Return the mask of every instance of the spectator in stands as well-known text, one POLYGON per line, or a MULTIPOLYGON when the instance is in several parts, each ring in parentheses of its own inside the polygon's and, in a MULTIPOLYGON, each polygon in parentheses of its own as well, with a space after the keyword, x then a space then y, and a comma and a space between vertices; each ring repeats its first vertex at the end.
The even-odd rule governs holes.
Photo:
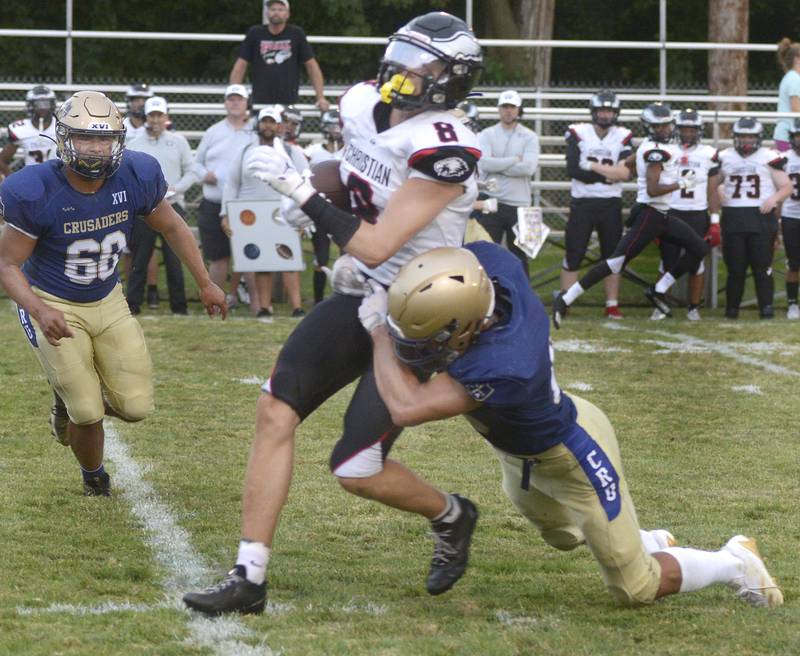
POLYGON ((8 142, 0 152, 0 180, 11 174, 11 161, 19 148, 22 152, 23 166, 38 164, 56 157, 56 145, 55 122, 53 118, 56 108, 56 97, 54 92, 46 86, 40 85, 32 88, 26 94, 26 107, 28 118, 18 120, 8 126, 8 142))
MULTIPOLYGON (((565 255, 560 276, 561 292, 565 291, 577 281, 579 269, 587 251, 592 232, 597 231, 601 259, 608 258, 617 246, 622 235, 622 183, 631 174, 624 160, 633 152, 631 131, 616 124, 620 109, 620 101, 613 92, 605 90, 597 93, 590 99, 591 123, 578 123, 570 125, 566 134, 567 150, 566 154, 567 172, 571 179, 570 214, 565 231, 565 255)), ((622 319, 618 304, 620 273, 613 273, 604 279, 606 300, 605 315, 612 319, 622 319)))
MULTIPOLYGON (((324 141, 310 145, 305 151, 311 167, 325 161, 341 159, 343 143, 341 119, 338 108, 334 108, 322 113, 320 125, 324 141)), ((312 243, 314 251, 314 267, 313 282, 314 304, 323 301, 327 276, 324 269, 328 266, 330 257, 330 237, 322 231, 315 230, 312 236, 312 243)))
MULTIPOLYGON (((778 44, 777 59, 785 74, 780 83, 777 111, 780 112, 800 114, 800 43, 793 42, 788 38, 784 38, 778 44)), ((791 119, 783 118, 777 122, 774 133, 775 147, 782 152, 791 149, 789 133, 791 119)))
POLYGON ((300 68, 303 64, 316 95, 316 104, 323 112, 330 107, 324 96, 324 78, 318 63, 302 29, 296 25, 288 24, 290 9, 288 0, 264 0, 264 25, 252 26, 248 31, 229 76, 229 83, 242 83, 248 64, 252 65, 251 76, 253 91, 253 102, 257 104, 276 104, 291 105, 297 103, 300 78, 300 68))
POLYGON ((507 248, 520 259, 524 269, 528 272, 528 259, 525 253, 513 244, 515 238, 512 228, 517 224, 517 208, 529 206, 531 202, 530 180, 537 167, 540 149, 537 134, 520 123, 523 108, 521 95, 516 90, 506 90, 501 93, 498 99, 500 122, 480 132, 478 136, 482 155, 478 165, 482 180, 491 176, 496 179, 497 190, 487 191, 489 196, 498 199, 498 211, 479 215, 478 220, 496 243, 501 243, 505 235, 507 248))
MULTIPOLYGON (((129 144, 146 133, 144 105, 146 101, 154 95, 152 88, 146 83, 132 83, 126 91, 126 103, 127 111, 123 123, 126 130, 125 141, 129 144)), ((147 273, 147 299, 148 307, 155 309, 159 308, 158 275, 158 263, 157 254, 153 253, 148 264, 147 273)), ((130 270, 132 265, 130 251, 134 247, 135 234, 126 248, 123 260, 123 268, 126 280, 130 279, 130 270)))
POLYGON ((126 142, 130 143, 135 139, 145 134, 146 130, 145 124, 146 118, 144 107, 146 101, 154 95, 153 91, 147 83, 135 83, 130 85, 126 93, 127 114, 122 123, 126 129, 126 142))
MULTIPOLYGON (((168 186, 165 198, 180 216, 185 218, 184 192, 198 180, 193 168, 193 156, 187 140, 181 134, 165 131, 169 119, 167 102, 163 97, 153 96, 145 102, 146 133, 129 144, 127 148, 151 154, 159 163, 168 186)), ((133 314, 140 313, 143 299, 147 265, 154 250, 157 234, 142 221, 136 221, 136 234, 132 251, 133 264, 127 288, 127 301, 133 314)), ((162 251, 167 273, 167 281, 170 306, 174 314, 188 314, 185 294, 182 264, 166 241, 162 239, 162 251)))
MULTIPOLYGON (((259 111, 257 125, 258 140, 244 145, 234 156, 222 196, 222 228, 230 237, 231 229, 227 214, 227 203, 234 200, 281 200, 282 196, 266 183, 256 178, 247 167, 248 157, 254 144, 272 146, 280 136, 282 120, 282 106, 268 105, 259 111)), ((273 273, 269 272, 258 272, 256 276, 256 285, 258 292, 258 304, 257 317, 263 321, 271 321, 273 316, 272 299, 273 273)), ((305 314, 302 308, 300 288, 300 271, 283 272, 283 282, 286 287, 292 309, 292 317, 299 318, 305 314)), ((297 169, 303 171, 307 166, 307 159, 299 147, 285 144, 285 148, 297 169)))
MULTIPOLYGON (((226 117, 208 128, 201 140, 195 155, 195 172, 203 186, 203 194, 198 213, 198 226, 203 254, 209 262, 209 273, 211 278, 220 288, 225 289, 231 256, 229 237, 221 229, 221 206, 223 190, 235 155, 248 144, 256 141, 253 120, 250 116, 248 107, 249 93, 244 85, 234 84, 227 87, 224 98, 226 117)), ((231 281, 230 292, 227 297, 229 307, 236 305, 240 274, 233 274, 231 281)), ((251 298, 255 296, 255 285, 250 283, 251 298)), ((254 276, 247 274, 248 282, 254 281, 254 276)))

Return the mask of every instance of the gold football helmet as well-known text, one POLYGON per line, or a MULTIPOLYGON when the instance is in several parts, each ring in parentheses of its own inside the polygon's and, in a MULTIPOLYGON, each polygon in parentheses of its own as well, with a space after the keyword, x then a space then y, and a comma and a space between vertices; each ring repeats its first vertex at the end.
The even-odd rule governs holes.
POLYGON ((64 102, 56 114, 56 135, 58 156, 65 164, 81 176, 92 179, 99 179, 111 177, 119 167, 124 148, 125 130, 121 115, 113 101, 100 92, 92 91, 79 91, 64 102), (82 137, 104 137, 110 140, 110 148, 107 153, 81 152, 76 149, 73 139, 75 135, 82 137))
POLYGON ((440 371, 467 349, 477 336, 484 321, 492 316, 494 309, 494 288, 479 260, 471 251, 461 248, 438 248, 417 256, 403 267, 389 289, 387 322, 397 357, 408 365, 430 372, 440 371))

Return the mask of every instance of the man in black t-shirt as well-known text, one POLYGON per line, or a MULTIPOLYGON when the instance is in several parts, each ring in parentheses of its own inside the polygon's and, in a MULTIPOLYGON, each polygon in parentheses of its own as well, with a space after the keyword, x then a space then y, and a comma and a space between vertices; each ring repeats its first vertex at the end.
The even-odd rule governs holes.
POLYGON ((252 64, 251 79, 253 88, 252 99, 255 104, 279 104, 288 105, 297 103, 301 64, 303 64, 316 94, 316 105, 322 111, 327 111, 329 104, 324 96, 324 81, 322 72, 304 32, 299 26, 288 24, 290 9, 288 0, 265 0, 265 25, 252 25, 240 47, 237 59, 229 75, 229 84, 242 84, 248 64, 252 64))

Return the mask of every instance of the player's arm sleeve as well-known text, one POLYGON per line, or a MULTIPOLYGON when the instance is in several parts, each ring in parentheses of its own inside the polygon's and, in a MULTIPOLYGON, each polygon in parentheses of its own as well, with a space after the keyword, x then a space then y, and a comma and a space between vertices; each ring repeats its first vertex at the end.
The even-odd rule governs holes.
POLYGON ((787 163, 787 158, 784 156, 778 156, 773 158, 768 162, 768 166, 773 169, 776 170, 784 171, 787 163))
POLYGON ((409 157, 408 163, 412 170, 412 176, 415 171, 420 173, 427 177, 439 182, 452 183, 463 183, 472 176, 476 169, 477 162, 481 156, 481 152, 475 148, 459 145, 441 146, 421 149, 415 152, 409 157))
POLYGON ((658 148, 652 148, 644 153, 643 158, 647 164, 652 164, 657 163, 662 165, 670 160, 671 155, 668 151, 658 148))
POLYGON ((36 214, 27 203, 20 201, 13 189, 13 178, 8 178, 0 186, 0 220, 4 219, 8 225, 29 237, 37 240, 41 235, 43 230, 41 225, 36 220, 36 214))
POLYGON ((580 168, 579 164, 581 155, 578 135, 571 130, 566 133, 566 145, 567 143, 566 158, 567 172, 569 177, 577 180, 586 184, 601 183, 605 182, 604 177, 593 171, 586 171, 580 168))
POLYGON ((137 209, 137 215, 142 216, 147 216, 152 213, 164 198, 168 189, 168 185, 164 177, 161 167, 155 158, 148 155, 144 155, 144 160, 136 166, 139 171, 139 193, 136 195, 139 200, 139 206, 137 209))
POLYGON ((517 161, 515 157, 495 157, 491 156, 492 150, 492 144, 489 130, 484 130, 478 136, 479 146, 482 153, 480 165, 481 172, 486 173, 494 173, 503 172, 517 161))

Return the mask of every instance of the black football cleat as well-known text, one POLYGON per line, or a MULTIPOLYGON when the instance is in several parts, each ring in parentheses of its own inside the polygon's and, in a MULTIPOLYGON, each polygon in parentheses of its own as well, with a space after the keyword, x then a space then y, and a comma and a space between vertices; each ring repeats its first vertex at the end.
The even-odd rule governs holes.
POLYGON ((110 478, 106 472, 93 477, 89 480, 84 480, 83 487, 83 496, 98 496, 111 497, 110 478))
POLYGON ((267 588, 266 581, 260 585, 247 581, 245 567, 241 565, 236 565, 221 582, 200 592, 190 592, 183 595, 183 600, 187 607, 212 617, 230 613, 249 614, 261 614, 265 609, 267 588))
POLYGON ((560 329, 561 325, 569 307, 565 301, 563 293, 559 293, 553 297, 552 314, 552 318, 555 329, 560 329))
POLYGON ((651 285, 644 290, 644 294, 653 306, 667 317, 671 316, 671 309, 666 300, 666 295, 655 291, 655 287, 651 285))
POLYGON ((426 584, 428 593, 432 595, 438 595, 450 590, 453 586, 463 575, 467 566, 471 539, 478 517, 478 512, 474 504, 468 499, 453 494, 452 499, 461 507, 461 515, 453 522, 432 522, 432 535, 436 541, 431 565, 426 584))

